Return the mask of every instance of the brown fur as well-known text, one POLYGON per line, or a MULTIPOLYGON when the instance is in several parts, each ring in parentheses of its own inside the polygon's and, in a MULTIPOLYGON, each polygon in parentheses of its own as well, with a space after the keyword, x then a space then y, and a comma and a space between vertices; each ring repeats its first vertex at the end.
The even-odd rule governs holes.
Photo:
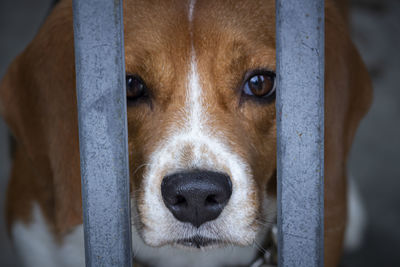
MULTIPOLYGON (((55 8, 34 40, 13 63, 0 86, 0 110, 15 135, 17 142, 17 150, 7 197, 7 219, 10 227, 17 219, 29 223, 32 202, 38 202, 50 226, 59 240, 75 226, 82 223, 79 164, 71 1, 64 0, 55 8)), ((240 87, 246 70, 261 67, 275 70, 275 1, 199 1, 196 6, 196 16, 192 28, 202 87, 208 103, 208 111, 212 116, 212 127, 224 135, 236 152, 249 162, 259 191, 253 196, 255 205, 259 205, 259 200, 266 192, 275 193, 276 177, 276 134, 274 102, 266 104, 248 100, 240 101, 240 87)), ((151 90, 151 100, 128 106, 129 143, 131 179, 133 190, 138 193, 139 203, 142 196, 141 180, 149 155, 166 134, 166 128, 180 118, 185 97, 186 80, 182 75, 188 74, 188 61, 191 47, 189 25, 187 18, 187 1, 180 0, 160 1, 126 1, 124 9, 126 72, 140 74, 151 90)), ((325 155, 325 266, 336 266, 340 257, 346 220, 346 160, 358 123, 367 110, 371 100, 371 86, 367 72, 356 50, 351 42, 343 17, 331 1, 326 1, 326 10, 325 155)), ((184 156, 186 160, 190 159, 192 151, 188 147, 184 156)))

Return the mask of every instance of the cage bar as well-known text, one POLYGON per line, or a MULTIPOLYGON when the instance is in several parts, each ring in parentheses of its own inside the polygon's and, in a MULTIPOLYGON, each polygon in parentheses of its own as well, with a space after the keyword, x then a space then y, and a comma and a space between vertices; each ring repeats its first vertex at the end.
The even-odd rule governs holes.
POLYGON ((76 67, 76 81, 79 124, 79 134, 83 208, 86 266, 132 266, 131 248, 132 244, 131 237, 128 156, 125 77, 122 0, 74 0, 73 5, 76 67))
POLYGON ((324 181, 324 0, 310 0, 306 1, 290 0, 276 0, 277 96, 276 105, 277 129, 278 207, 278 266, 323 266, 324 250, 323 241, 324 181))

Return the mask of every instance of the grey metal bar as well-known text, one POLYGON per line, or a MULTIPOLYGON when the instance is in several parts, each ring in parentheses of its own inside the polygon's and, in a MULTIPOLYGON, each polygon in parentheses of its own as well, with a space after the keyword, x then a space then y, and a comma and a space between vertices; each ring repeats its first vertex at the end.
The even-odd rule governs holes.
POLYGON ((79 135, 81 162, 82 192, 86 262, 86 266, 132 266, 131 247, 131 236, 128 157, 126 106, 124 51, 123 38, 122 0, 73 0, 77 94, 78 100, 79 124, 79 135))
POLYGON ((324 180, 324 0, 276 0, 277 62, 277 82, 278 86, 276 106, 277 110, 277 152, 278 186, 278 259, 279 266, 323 266, 323 221, 324 203, 323 198, 324 180))

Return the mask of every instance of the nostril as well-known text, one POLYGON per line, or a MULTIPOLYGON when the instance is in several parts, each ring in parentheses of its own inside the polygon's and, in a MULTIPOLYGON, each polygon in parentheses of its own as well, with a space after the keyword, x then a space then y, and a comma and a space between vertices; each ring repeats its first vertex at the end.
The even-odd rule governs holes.
POLYGON ((220 204, 219 200, 218 202, 217 200, 217 196, 215 195, 209 195, 205 200, 205 206, 215 206, 220 204))
POLYGON ((173 205, 176 206, 185 206, 185 208, 188 204, 185 197, 181 195, 177 195, 175 201, 173 205))

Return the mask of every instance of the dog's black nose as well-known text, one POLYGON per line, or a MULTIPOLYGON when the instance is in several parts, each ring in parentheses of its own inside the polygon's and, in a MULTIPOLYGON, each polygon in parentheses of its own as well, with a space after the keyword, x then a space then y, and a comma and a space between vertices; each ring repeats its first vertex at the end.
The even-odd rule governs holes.
POLYGON ((183 222, 188 222, 197 227, 208 221, 214 220, 218 217, 229 200, 232 193, 232 185, 229 176, 226 174, 216 172, 195 170, 197 171, 183 172, 177 173, 164 177, 161 186, 162 196, 165 204, 175 217, 177 219, 183 222))

